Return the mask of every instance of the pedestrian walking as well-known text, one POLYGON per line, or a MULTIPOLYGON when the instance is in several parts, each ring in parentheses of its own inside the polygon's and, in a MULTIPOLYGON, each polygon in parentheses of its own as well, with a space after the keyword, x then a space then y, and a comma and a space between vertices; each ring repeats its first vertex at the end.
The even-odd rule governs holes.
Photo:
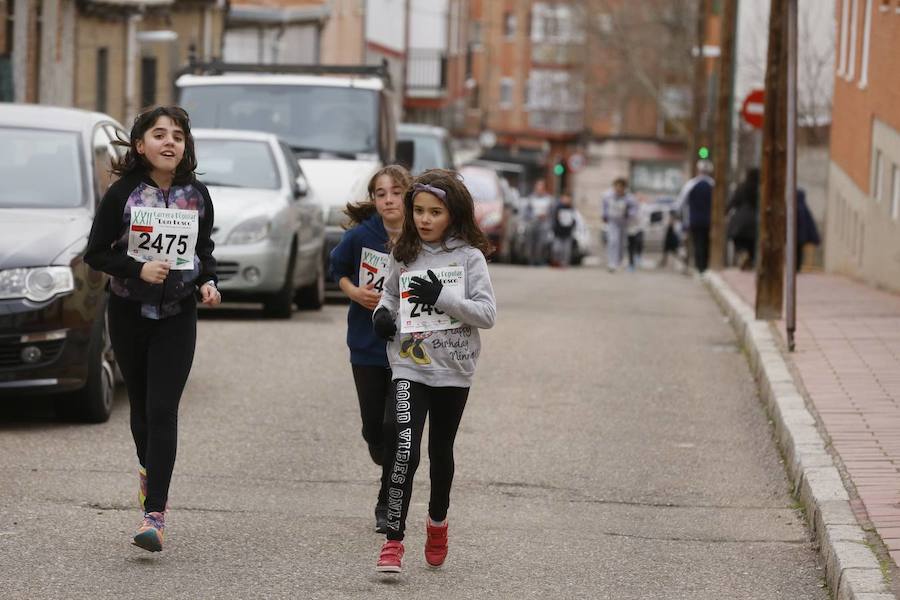
POLYGON ((602 197, 602 218, 606 226, 607 265, 609 272, 615 272, 622 260, 624 246, 626 242, 628 221, 637 211, 637 203, 633 195, 627 191, 627 181, 623 178, 617 178, 613 183, 613 187, 602 197))
POLYGON ((107 316, 110 340, 127 388, 130 406, 130 423, 139 462, 139 496, 144 518, 132 540, 135 545, 149 551, 162 551, 169 488, 176 456, 178 407, 192 364, 196 342, 197 316, 195 293, 206 306, 220 303, 211 235, 214 220, 213 205, 206 187, 196 179, 195 171, 197 166, 188 114, 177 106, 153 107, 137 116, 131 129, 129 150, 112 171, 121 178, 108 189, 97 209, 84 260, 94 269, 110 274, 107 316))
POLYGON ((475 221, 473 199, 457 173, 434 168, 417 177, 404 198, 404 228, 393 250, 383 295, 373 317, 375 331, 386 340, 396 389, 395 410, 397 449, 393 462, 389 492, 388 531, 376 565, 376 571, 399 573, 404 552, 403 541, 415 473, 420 461, 420 446, 426 418, 430 413, 428 453, 430 464, 431 492, 426 521, 425 559, 431 567, 441 567, 448 553, 448 509, 454 469, 453 443, 463 414, 481 347, 478 329, 494 326, 496 305, 486 259, 491 246, 475 221))
POLYGON ((563 193, 554 208, 552 225, 554 237, 553 244, 553 259, 552 264, 559 267, 567 267, 571 264, 572 244, 572 237, 576 221, 575 209, 572 205, 572 199, 569 194, 563 193))
POLYGON ((542 266, 546 264, 548 239, 551 234, 550 214, 555 200, 546 190, 546 186, 544 180, 538 180, 535 184, 533 191, 526 208, 526 224, 527 258, 529 266, 542 266))
POLYGON ((681 191, 676 204, 682 209, 682 219, 685 227, 689 233, 690 242, 692 246, 694 263, 698 272, 703 272, 708 268, 709 252, 709 241, 712 206, 712 192, 714 181, 711 176, 713 169, 712 163, 707 160, 699 160, 697 164, 698 175, 686 182, 681 191))
POLYGON ((330 269, 332 277, 351 301, 348 311, 346 341, 350 351, 351 369, 356 389, 362 423, 362 434, 373 462, 382 467, 381 482, 375 508, 375 531, 387 534, 387 493, 395 446, 392 398, 393 392, 392 375, 386 351, 385 341, 376 335, 372 323, 372 312, 380 300, 388 268, 390 245, 397 240, 403 225, 403 197, 411 181, 409 173, 400 165, 388 165, 377 172, 368 183, 368 198, 359 204, 349 203, 344 211, 350 219, 350 227, 330 255, 330 269))
POLYGON ((755 257, 758 213, 759 182, 760 172, 758 168, 752 167, 747 170, 744 180, 737 187, 733 193, 727 208, 729 215, 727 229, 728 238, 732 240, 737 265, 743 270, 752 269, 755 262, 755 257))
POLYGON ((626 225, 627 233, 627 247, 629 267, 629 271, 634 272, 641 264, 644 241, 644 226, 643 215, 639 204, 628 220, 626 225))
POLYGON ((796 271, 800 272, 802 268, 805 248, 809 246, 818 246, 821 242, 820 235, 814 219, 806 201, 806 191, 802 188, 797 188, 797 226, 796 271))

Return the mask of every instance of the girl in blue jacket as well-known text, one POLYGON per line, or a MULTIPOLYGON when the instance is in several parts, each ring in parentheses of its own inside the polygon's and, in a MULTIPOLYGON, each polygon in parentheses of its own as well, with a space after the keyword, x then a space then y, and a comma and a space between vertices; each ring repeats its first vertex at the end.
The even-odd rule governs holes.
POLYGON ((387 533, 387 489, 395 448, 392 407, 388 401, 392 396, 392 375, 387 356, 385 342, 375 334, 372 323, 372 312, 380 300, 389 260, 389 246, 400 235, 404 219, 403 198, 411 180, 409 173, 400 165, 388 165, 377 172, 369 182, 367 200, 358 204, 348 204, 345 211, 349 218, 351 227, 330 254, 331 275, 351 301, 348 313, 347 344, 350 350, 350 359, 362 420, 362 436, 367 443, 372 460, 382 467, 381 484, 375 511, 377 533, 387 533))

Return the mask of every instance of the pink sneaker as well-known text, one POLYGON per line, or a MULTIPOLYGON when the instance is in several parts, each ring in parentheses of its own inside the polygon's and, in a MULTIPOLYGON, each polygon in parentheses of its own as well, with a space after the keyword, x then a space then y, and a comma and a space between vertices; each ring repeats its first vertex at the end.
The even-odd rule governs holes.
POLYGON ((446 523, 442 526, 435 526, 431 524, 431 519, 426 516, 426 540, 424 552, 427 563, 432 567, 440 567, 445 561, 448 551, 448 524, 446 523))
POLYGON ((157 512, 152 512, 148 513, 144 513, 144 518, 137 532, 133 538, 133 544, 145 550, 152 552, 158 552, 162 550, 163 535, 165 526, 165 514, 157 512))
POLYGON ((401 541, 392 540, 388 540, 382 547, 376 568, 376 572, 397 573, 401 573, 401 563, 404 552, 404 547, 401 541))

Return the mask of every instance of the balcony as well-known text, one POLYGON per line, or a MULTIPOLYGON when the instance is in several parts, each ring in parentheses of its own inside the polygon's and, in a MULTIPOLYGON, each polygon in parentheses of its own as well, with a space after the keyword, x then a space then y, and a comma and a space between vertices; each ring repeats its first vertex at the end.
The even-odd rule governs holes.
POLYGON ((447 87, 447 58, 446 51, 442 49, 433 49, 411 48, 407 51, 406 97, 413 98, 442 98, 446 95, 447 87))

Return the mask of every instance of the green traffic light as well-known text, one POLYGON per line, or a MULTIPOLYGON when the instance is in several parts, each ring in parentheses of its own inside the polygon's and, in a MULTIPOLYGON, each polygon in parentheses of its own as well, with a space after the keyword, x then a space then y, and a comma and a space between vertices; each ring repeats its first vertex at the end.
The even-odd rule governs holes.
POLYGON ((565 170, 565 167, 561 163, 557 163, 554 167, 554 173, 556 176, 560 176, 564 174, 565 170))
POLYGON ((698 157, 701 159, 708 159, 710 154, 709 149, 704 146, 699 148, 698 153, 698 157))

